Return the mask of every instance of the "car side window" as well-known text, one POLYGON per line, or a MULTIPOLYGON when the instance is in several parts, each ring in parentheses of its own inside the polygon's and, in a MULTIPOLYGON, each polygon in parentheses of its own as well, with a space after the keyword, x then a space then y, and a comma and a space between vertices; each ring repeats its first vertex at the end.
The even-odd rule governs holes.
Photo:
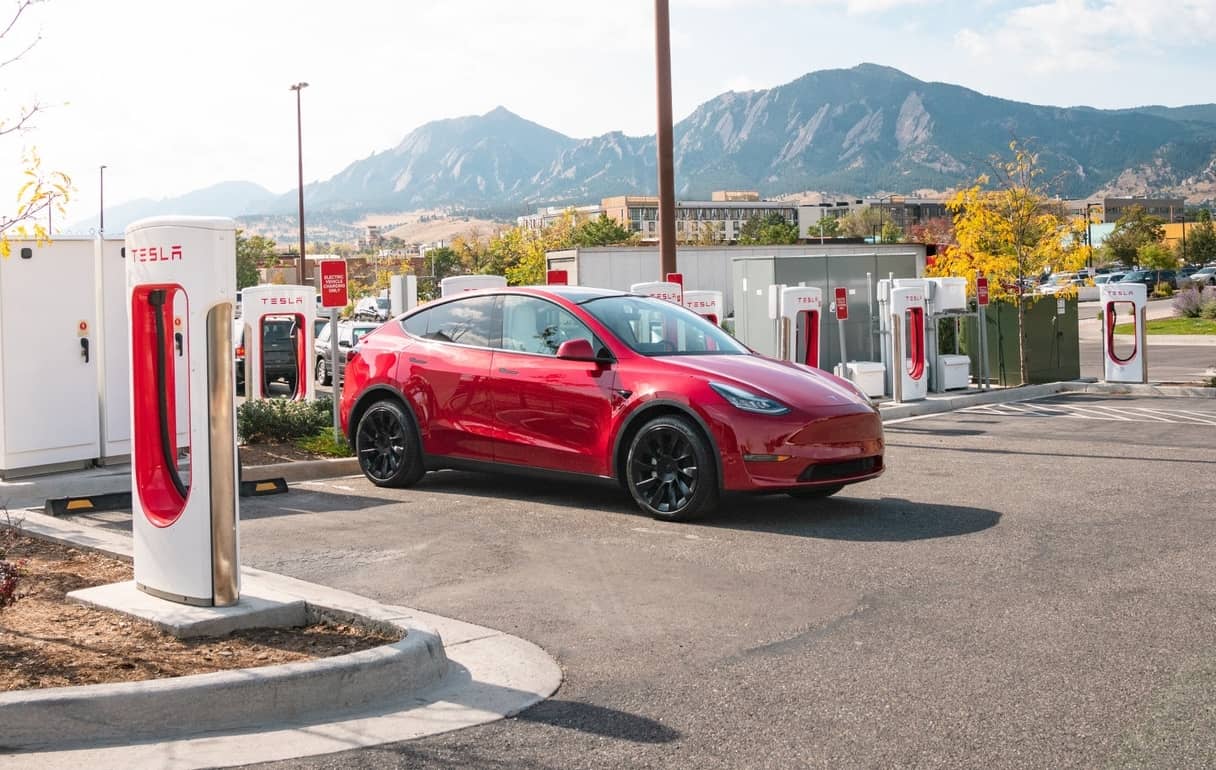
POLYGON ((501 348, 505 350, 555 356, 561 343, 573 339, 587 339, 592 345, 593 349, 598 351, 602 346, 588 327, 567 311, 553 303, 533 297, 509 295, 503 299, 503 327, 501 348))
MULTIPOLYGON (((420 335, 427 339, 476 346, 487 347, 495 336, 492 328, 494 296, 481 296, 447 302, 436 306, 421 315, 426 317, 426 332, 420 335)), ((411 318, 406 321, 406 330, 413 334, 418 334, 410 329, 411 318)))
POLYGON ((429 309, 415 313, 402 321, 402 326, 406 332, 415 337, 424 338, 426 335, 428 320, 430 313, 429 309))

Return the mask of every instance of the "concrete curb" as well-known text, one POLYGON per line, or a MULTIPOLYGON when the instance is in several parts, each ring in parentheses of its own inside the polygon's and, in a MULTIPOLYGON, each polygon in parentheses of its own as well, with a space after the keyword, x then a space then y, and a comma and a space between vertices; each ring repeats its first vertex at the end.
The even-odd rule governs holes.
MULTIPOLYGON (((535 644, 500 631, 404 607, 383 604, 356 594, 249 567, 242 567, 242 590, 288 602, 299 599, 334 620, 405 629, 407 638, 396 644, 324 660, 147 682, 21 692, 1 697, 0 768, 80 769, 148 767, 199 768, 284 760, 408 740, 493 721, 519 713, 555 693, 563 679, 558 663, 535 644), (70 696, 104 689, 171 690, 193 678, 208 686, 185 698, 184 713, 137 708, 114 696, 85 730, 115 730, 113 738, 84 739, 64 730, 80 724, 79 706, 70 696), (264 680, 265 673, 284 670, 301 678, 293 687, 306 688, 325 711, 310 711, 276 695, 275 685, 264 680), (21 723, 26 729, 43 731, 43 736, 18 745, 16 711, 8 704, 8 696, 31 696, 21 723), (241 701, 251 697, 274 707, 260 719, 244 713, 241 701), (237 696, 217 683, 235 678, 248 685, 237 696), (133 729, 118 730, 114 720, 133 721, 133 729), (216 713, 224 728, 200 719, 216 713), (392 672, 398 667, 414 670, 403 679, 392 672), (57 719, 62 726, 56 734, 46 721, 57 719), (447 674, 433 677, 440 665, 447 674)), ((23 512, 22 527, 32 534, 130 559, 131 536, 34 512, 23 512)))
POLYGON ((1129 395, 1180 398, 1216 398, 1216 388, 1193 386, 1158 385, 1150 384, 1092 383, 1078 381, 1031 385, 950 396, 935 397, 921 401, 898 404, 880 405, 880 412, 884 422, 953 411, 977 405, 1007 403, 1039 399, 1062 393, 1088 393, 1114 395, 1129 395))
MULTIPOLYGON (((32 750, 104 743, 162 740, 187 735, 253 727, 281 721, 322 721, 332 714, 393 700, 436 684, 447 672, 448 662, 439 635, 425 627, 387 619, 379 622, 391 625, 406 636, 398 643, 334 657, 264 667, 156 680, 0 693, 0 711, 4 716, 4 749, 32 750)), ((326 608, 309 605, 309 613, 313 620, 326 616, 326 608)))

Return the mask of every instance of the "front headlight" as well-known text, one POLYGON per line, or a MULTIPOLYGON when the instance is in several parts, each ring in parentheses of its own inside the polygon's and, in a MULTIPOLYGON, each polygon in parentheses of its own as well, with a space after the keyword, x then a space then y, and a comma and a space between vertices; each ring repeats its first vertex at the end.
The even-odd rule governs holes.
POLYGON ((789 408, 777 401, 766 396, 758 395, 734 386, 711 382, 710 387, 730 404, 741 410, 754 413, 772 415, 781 415, 790 412, 789 408))

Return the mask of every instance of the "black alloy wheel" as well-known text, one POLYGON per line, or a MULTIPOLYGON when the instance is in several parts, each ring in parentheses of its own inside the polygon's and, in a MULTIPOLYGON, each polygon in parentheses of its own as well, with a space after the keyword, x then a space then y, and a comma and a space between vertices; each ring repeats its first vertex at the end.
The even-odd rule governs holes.
POLYGON ((828 497, 837 493, 843 489, 845 485, 833 485, 829 486, 800 488, 786 491, 788 495, 797 499, 819 499, 828 497))
POLYGON ((709 445, 694 425, 686 418, 678 416, 662 416, 649 421, 640 429, 631 442, 626 461, 625 476, 628 489, 638 505, 655 518, 675 521, 690 520, 709 513, 716 507, 718 495, 716 469, 709 445))
POLYGON ((327 386, 331 385, 332 381, 332 377, 327 372, 324 360, 322 357, 318 357, 315 369, 315 374, 316 380, 320 385, 327 386))
POLYGON ((360 418, 355 434, 355 450, 363 473, 375 485, 385 487, 405 487, 416 483, 425 473, 419 442, 412 418, 401 405, 395 401, 386 399, 373 403, 360 418))

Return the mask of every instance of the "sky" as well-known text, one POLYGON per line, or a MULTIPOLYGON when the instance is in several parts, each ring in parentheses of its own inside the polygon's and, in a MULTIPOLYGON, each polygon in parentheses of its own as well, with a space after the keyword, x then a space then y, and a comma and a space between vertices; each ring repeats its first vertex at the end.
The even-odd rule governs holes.
MULTIPOLYGON (((431 120, 484 113, 500 105, 541 125, 578 138, 619 130, 634 136, 655 132, 653 0, 427 0, 45 0, 27 11, 0 44, 1 62, 38 40, 30 51, 0 71, 0 120, 9 120, 20 105, 43 104, 31 130, 0 136, 0 182, 19 187, 22 151, 36 146, 45 166, 69 173, 76 188, 65 222, 94 216, 99 204, 99 166, 104 164, 106 205, 138 198, 167 198, 228 180, 251 180, 279 194, 296 188, 296 96, 288 87, 301 80, 305 181, 327 179, 354 161, 396 145, 413 129, 431 120)), ((1216 0, 745 0, 670 0, 674 113, 677 120, 720 93, 778 86, 811 71, 851 67, 866 61, 891 66, 920 79, 958 84, 994 96, 1040 104, 1113 108, 1155 104, 1173 106, 1216 101, 1210 74, 1216 70, 1216 0)), ((2 28, 19 0, 0 0, 2 28)))

